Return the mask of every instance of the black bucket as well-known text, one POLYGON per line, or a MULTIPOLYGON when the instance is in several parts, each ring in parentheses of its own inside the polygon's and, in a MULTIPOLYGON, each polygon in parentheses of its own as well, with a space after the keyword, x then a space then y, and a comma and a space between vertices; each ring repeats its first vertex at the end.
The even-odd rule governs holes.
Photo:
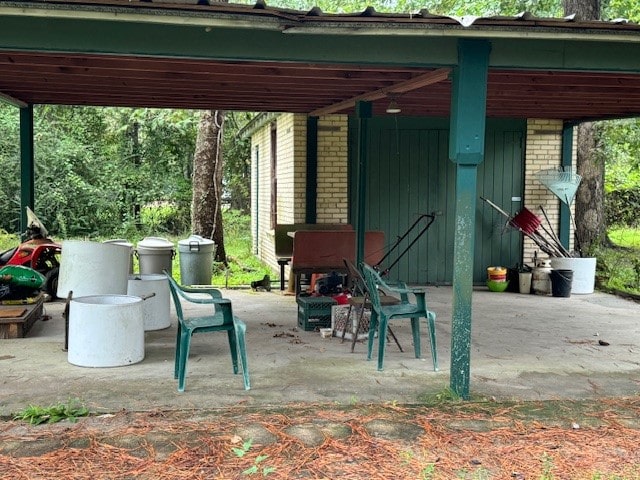
POLYGON ((555 269, 550 272, 551 287, 553 297, 570 297, 572 285, 573 271, 571 270, 555 269))

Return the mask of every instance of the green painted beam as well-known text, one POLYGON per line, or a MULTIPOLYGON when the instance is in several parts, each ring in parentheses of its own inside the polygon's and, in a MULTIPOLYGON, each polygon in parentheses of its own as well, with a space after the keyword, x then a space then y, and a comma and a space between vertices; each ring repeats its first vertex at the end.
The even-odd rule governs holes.
MULTIPOLYGON (((573 133, 574 123, 566 123, 563 125, 562 138, 562 142, 561 165, 564 167, 572 167, 573 147, 573 133)), ((558 235, 562 244, 568 249, 570 244, 571 215, 569 206, 567 206, 564 202, 560 202, 559 229, 558 235)))
POLYGON ((112 21, 0 16, 0 47, 5 50, 38 50, 55 52, 101 53, 135 55, 161 55, 159 56, 228 60, 302 61, 324 63, 381 64, 415 66, 449 65, 456 62, 456 39, 440 38, 384 37, 384 41, 374 36, 331 35, 287 35, 279 31, 266 30, 259 28, 206 28, 201 26, 154 24, 112 21), (428 64, 420 50, 430 52, 428 64))
POLYGON ((34 160, 34 149, 33 106, 29 105, 20 109, 20 158, 21 172, 20 176, 21 180, 21 233, 26 231, 27 227, 27 221, 26 206, 34 210, 34 190, 35 177, 34 160))
POLYGON ((157 15, 141 15, 138 21, 125 21, 107 14, 93 18, 66 18, 19 15, 3 15, 0 7, 0 44, 4 50, 15 50, 143 55, 231 60, 304 61, 302 62, 393 65, 429 67, 457 65, 457 39, 471 35, 492 38, 492 55, 490 64, 492 68, 574 69, 640 72, 640 35, 619 34, 601 40, 597 34, 577 36, 574 40, 566 30, 546 35, 544 39, 530 37, 541 34, 539 30, 514 28, 508 31, 453 28, 427 33, 428 28, 405 28, 390 36, 387 28, 370 29, 363 35, 362 30, 341 28, 306 29, 299 27, 292 34, 284 21, 266 27, 257 21, 237 21, 237 29, 230 26, 204 26, 209 17, 183 17, 173 23, 158 23, 164 17, 157 15))
POLYGON ((358 165, 356 179, 357 200, 356 211, 356 265, 360 265, 364 259, 364 249, 366 213, 366 194, 368 155, 369 131, 369 123, 372 116, 372 106, 371 102, 361 101, 356 102, 356 116, 358 121, 357 142, 357 163, 358 165))
POLYGON ((491 43, 484 41, 460 40, 459 45, 459 65, 453 70, 450 127, 450 138, 449 157, 456 165, 455 233, 454 240, 453 293, 450 384, 452 390, 464 399, 469 399, 472 308, 472 300, 474 249, 478 164, 484 159, 484 144, 486 116, 487 77, 491 43))

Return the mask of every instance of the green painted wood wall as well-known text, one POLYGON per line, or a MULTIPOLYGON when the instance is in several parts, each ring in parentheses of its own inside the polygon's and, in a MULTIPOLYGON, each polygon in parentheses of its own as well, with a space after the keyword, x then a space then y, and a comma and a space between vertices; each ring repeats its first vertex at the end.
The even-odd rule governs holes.
MULTIPOLYGON (((368 229, 385 231, 388 249, 400 238, 422 213, 438 212, 435 222, 390 271, 388 277, 413 283, 450 284, 452 280, 455 184, 455 165, 448 159, 449 119, 412 119, 390 117, 373 117, 369 139, 369 156, 366 224, 368 229)), ((478 195, 490 199, 511 213, 518 212, 522 203, 513 199, 523 197, 523 180, 525 120, 488 120, 485 144, 485 158, 478 171, 478 195)), ((477 225, 475 249, 474 282, 479 283, 486 281, 486 267, 492 265, 514 266, 521 260, 522 238, 518 232, 503 228, 505 219, 479 199, 477 210, 477 225)), ((425 218, 382 264, 382 269, 394 262, 425 223, 425 218)), ((355 185, 354 153, 355 123, 350 125, 350 187, 355 185)), ((350 188, 351 219, 353 214, 355 188, 350 188)))

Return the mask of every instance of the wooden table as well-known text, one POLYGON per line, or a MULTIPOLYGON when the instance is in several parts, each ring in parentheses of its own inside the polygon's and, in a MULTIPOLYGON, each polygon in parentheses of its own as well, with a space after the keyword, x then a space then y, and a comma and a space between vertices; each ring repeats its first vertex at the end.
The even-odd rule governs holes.
POLYGON ((24 338, 33 325, 37 320, 42 318, 44 298, 42 294, 36 298, 35 303, 25 304, 0 305, 0 339, 5 339, 24 338))

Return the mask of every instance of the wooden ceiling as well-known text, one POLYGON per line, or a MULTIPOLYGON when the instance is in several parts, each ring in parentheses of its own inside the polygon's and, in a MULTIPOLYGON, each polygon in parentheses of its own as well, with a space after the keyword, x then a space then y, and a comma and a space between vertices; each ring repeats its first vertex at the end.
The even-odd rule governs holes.
POLYGON ((549 118, 576 120, 640 116, 640 68, 635 60, 640 40, 640 26, 626 22, 577 22, 572 19, 542 19, 525 15, 479 19, 434 16, 425 11, 414 14, 381 14, 369 8, 358 14, 326 14, 316 9, 306 12, 267 7, 263 0, 251 5, 189 0, 0 0, 0 18, 5 22, 0 30, 0 96, 17 104, 55 104, 287 112, 311 114, 353 113, 356 99, 372 101, 374 114, 384 114, 391 97, 399 103, 403 116, 449 116, 451 96, 450 65, 457 63, 456 38, 491 38, 493 63, 489 71, 487 106, 488 117, 549 118), (434 65, 433 69, 402 65, 434 65), (229 44, 238 47, 230 54, 226 49, 229 44), (574 71, 567 70, 568 63, 576 66, 574 71))
MULTIPOLYGON (((378 91, 373 100, 374 114, 384 114, 390 95, 397 100, 404 115, 449 116, 451 85, 446 72, 425 85, 418 81, 405 88, 396 88, 412 79, 424 77, 435 71, 413 68, 388 68, 357 66, 255 62, 227 62, 198 60, 130 57, 99 55, 65 55, 44 53, 0 52, 0 92, 27 104, 55 104, 203 109, 211 108, 224 110, 308 113, 321 109, 342 113, 353 112, 352 101, 378 91)), ((493 117, 560 118, 571 120, 640 116, 640 75, 574 72, 491 70, 489 74, 487 116, 493 117)))

